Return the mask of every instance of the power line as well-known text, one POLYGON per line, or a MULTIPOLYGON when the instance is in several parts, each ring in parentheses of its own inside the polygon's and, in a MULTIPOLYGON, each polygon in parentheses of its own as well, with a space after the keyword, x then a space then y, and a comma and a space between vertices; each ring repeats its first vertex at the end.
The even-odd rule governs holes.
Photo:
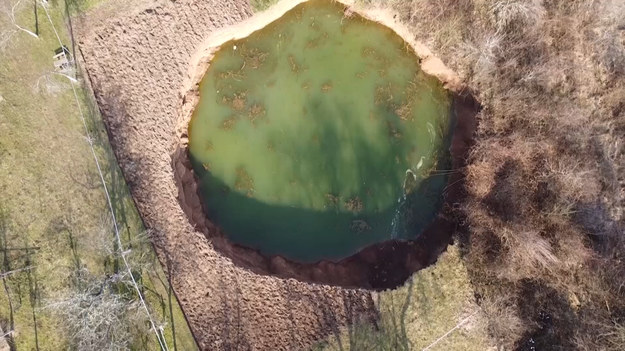
POLYGON ((477 311, 472 313, 472 314, 465 318, 455 326, 428 346, 422 349, 422 351, 426 351, 430 349, 454 331, 460 327, 464 324, 477 313, 477 311))
POLYGON ((0 278, 3 278, 16 273, 23 271, 29 270, 35 268, 35 266, 28 266, 23 268, 22 268, 5 272, 0 272, 0 278))
MULTIPOLYGON (((129 264, 126 258, 126 253, 130 251, 124 251, 122 242, 116 218, 111 199, 101 168, 99 160, 94 148, 93 141, 90 135, 87 125, 74 84, 76 80, 69 79, 84 129, 87 141, 90 147, 93 158, 96 164, 102 185, 104 189, 114 228, 115 236, 122 259, 127 270, 135 290, 139 297, 141 303, 151 324, 151 328, 155 334, 162 350, 168 351, 169 349, 161 328, 157 328, 152 318, 146 303, 135 279, 129 264)), ((45 4, 41 3, 44 10, 60 46, 63 47, 62 42, 54 25, 45 4)), ((63 51, 63 55, 67 58, 65 51, 63 51)))

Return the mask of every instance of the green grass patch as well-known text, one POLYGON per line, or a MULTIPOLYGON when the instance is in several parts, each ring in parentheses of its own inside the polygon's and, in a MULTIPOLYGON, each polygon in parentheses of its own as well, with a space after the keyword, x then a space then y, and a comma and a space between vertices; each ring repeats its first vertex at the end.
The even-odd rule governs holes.
MULTIPOLYGON (((78 111, 70 83, 67 79, 54 73, 52 57, 59 44, 42 8, 38 9, 38 24, 32 6, 23 6, 17 16, 20 25, 40 34, 38 39, 17 31, 6 47, 0 51, 0 176, 0 254, 3 264, 2 271, 24 270, 4 277, 0 291, 0 325, 4 334, 13 330, 8 340, 16 350, 59 350, 73 347, 63 329, 65 322, 50 306, 70 296, 77 288, 76 275, 86 271, 94 280, 105 282, 123 271, 124 267, 115 253, 115 237, 111 226, 109 209, 78 111)), ((196 346, 179 306, 170 289, 167 278, 154 252, 110 147, 103 125, 89 90, 77 85, 80 105, 85 114, 120 227, 124 249, 130 249, 128 256, 134 267, 133 274, 139 281, 153 317, 163 329, 170 349, 185 350, 194 350, 196 346)), ((158 350, 159 346, 148 325, 144 323, 130 329, 132 337, 127 343, 130 348, 140 350, 158 350)), ((63 3, 50 4, 49 10, 63 43, 72 49, 65 22, 66 10, 63 3)), ((0 17, 0 31, 12 29, 8 19, 0 17)), ((133 301, 137 298, 132 291, 124 292, 124 296, 133 301)), ((84 6, 93 5, 95 1, 86 1, 84 6)), ((136 314, 145 312, 137 308, 136 314)))
POLYGON ((341 335, 335 335, 315 346, 312 350, 359 350, 377 350, 400 351, 421 350, 429 346, 431 351, 442 350, 456 350, 479 351, 487 349, 492 342, 488 338, 486 324, 474 299, 469 277, 457 247, 453 246, 441 256, 436 264, 415 274, 404 286, 397 289, 374 294, 374 298, 379 314, 377 321, 373 324, 365 322, 342 331, 341 335))

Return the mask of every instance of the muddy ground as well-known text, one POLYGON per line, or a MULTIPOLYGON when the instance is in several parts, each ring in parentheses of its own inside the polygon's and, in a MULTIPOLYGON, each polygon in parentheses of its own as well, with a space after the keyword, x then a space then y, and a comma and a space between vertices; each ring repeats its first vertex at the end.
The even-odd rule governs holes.
MULTIPOLYGON (((171 273, 172 284, 200 347, 207 350, 232 349, 290 350, 307 348, 328 335, 337 334, 340 328, 358 320, 375 318, 375 308, 369 291, 305 283, 298 280, 256 274, 239 262, 235 263, 206 235, 206 228, 196 228, 191 223, 200 223, 202 219, 189 220, 178 200, 185 198, 184 191, 180 191, 172 163, 172 156, 179 152, 181 115, 184 98, 188 92, 189 68, 198 49, 210 34, 226 26, 239 23, 252 15, 248 2, 243 0, 161 0, 141 2, 120 11, 97 12, 80 20, 76 36, 88 76, 108 130, 110 139, 145 224, 152 232, 152 238, 162 263, 171 273)), ((455 76, 448 79, 457 83, 455 76)))

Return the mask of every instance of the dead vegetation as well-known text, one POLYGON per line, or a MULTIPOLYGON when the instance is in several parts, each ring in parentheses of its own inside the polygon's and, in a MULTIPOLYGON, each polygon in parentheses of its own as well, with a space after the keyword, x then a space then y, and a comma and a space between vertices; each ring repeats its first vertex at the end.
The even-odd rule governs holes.
POLYGON ((364 207, 363 201, 358 196, 354 196, 347 200, 344 205, 347 210, 351 212, 357 213, 362 211, 364 207))
POLYGON ((254 183, 253 179, 249 174, 244 167, 241 166, 236 169, 235 189, 241 191, 245 191, 247 196, 250 197, 254 194, 254 183))
MULTIPOLYGON (((489 332, 504 349, 625 350, 623 327, 625 320, 625 243, 623 206, 625 202, 624 156, 625 106, 625 3, 618 0, 593 1, 515 0, 402 0, 391 3, 401 20, 440 57, 463 77, 483 105, 474 147, 465 170, 467 197, 458 213, 465 221, 467 230, 459 236, 464 244, 465 259, 479 303, 490 321, 489 332)), ((389 6, 375 0, 372 5, 389 6)))

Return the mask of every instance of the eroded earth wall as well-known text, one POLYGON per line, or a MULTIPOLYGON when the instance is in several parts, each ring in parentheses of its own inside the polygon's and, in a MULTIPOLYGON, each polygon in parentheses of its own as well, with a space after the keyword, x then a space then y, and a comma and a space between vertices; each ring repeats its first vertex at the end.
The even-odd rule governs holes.
POLYGON ((177 200, 178 190, 174 181, 171 156, 178 141, 175 129, 182 98, 181 90, 191 56, 205 37, 218 28, 241 21, 251 15, 249 4, 243 0, 163 0, 125 5, 124 11, 110 11, 114 16, 103 16, 107 11, 96 12, 80 21, 75 34, 95 96, 108 128, 112 144, 146 226, 152 231, 159 258, 171 275, 171 282, 200 347, 207 350, 233 349, 244 350, 293 350, 305 348, 356 318, 370 318, 374 306, 368 292, 305 283, 268 276, 257 275, 236 265, 216 251, 209 240, 190 225, 177 200))

